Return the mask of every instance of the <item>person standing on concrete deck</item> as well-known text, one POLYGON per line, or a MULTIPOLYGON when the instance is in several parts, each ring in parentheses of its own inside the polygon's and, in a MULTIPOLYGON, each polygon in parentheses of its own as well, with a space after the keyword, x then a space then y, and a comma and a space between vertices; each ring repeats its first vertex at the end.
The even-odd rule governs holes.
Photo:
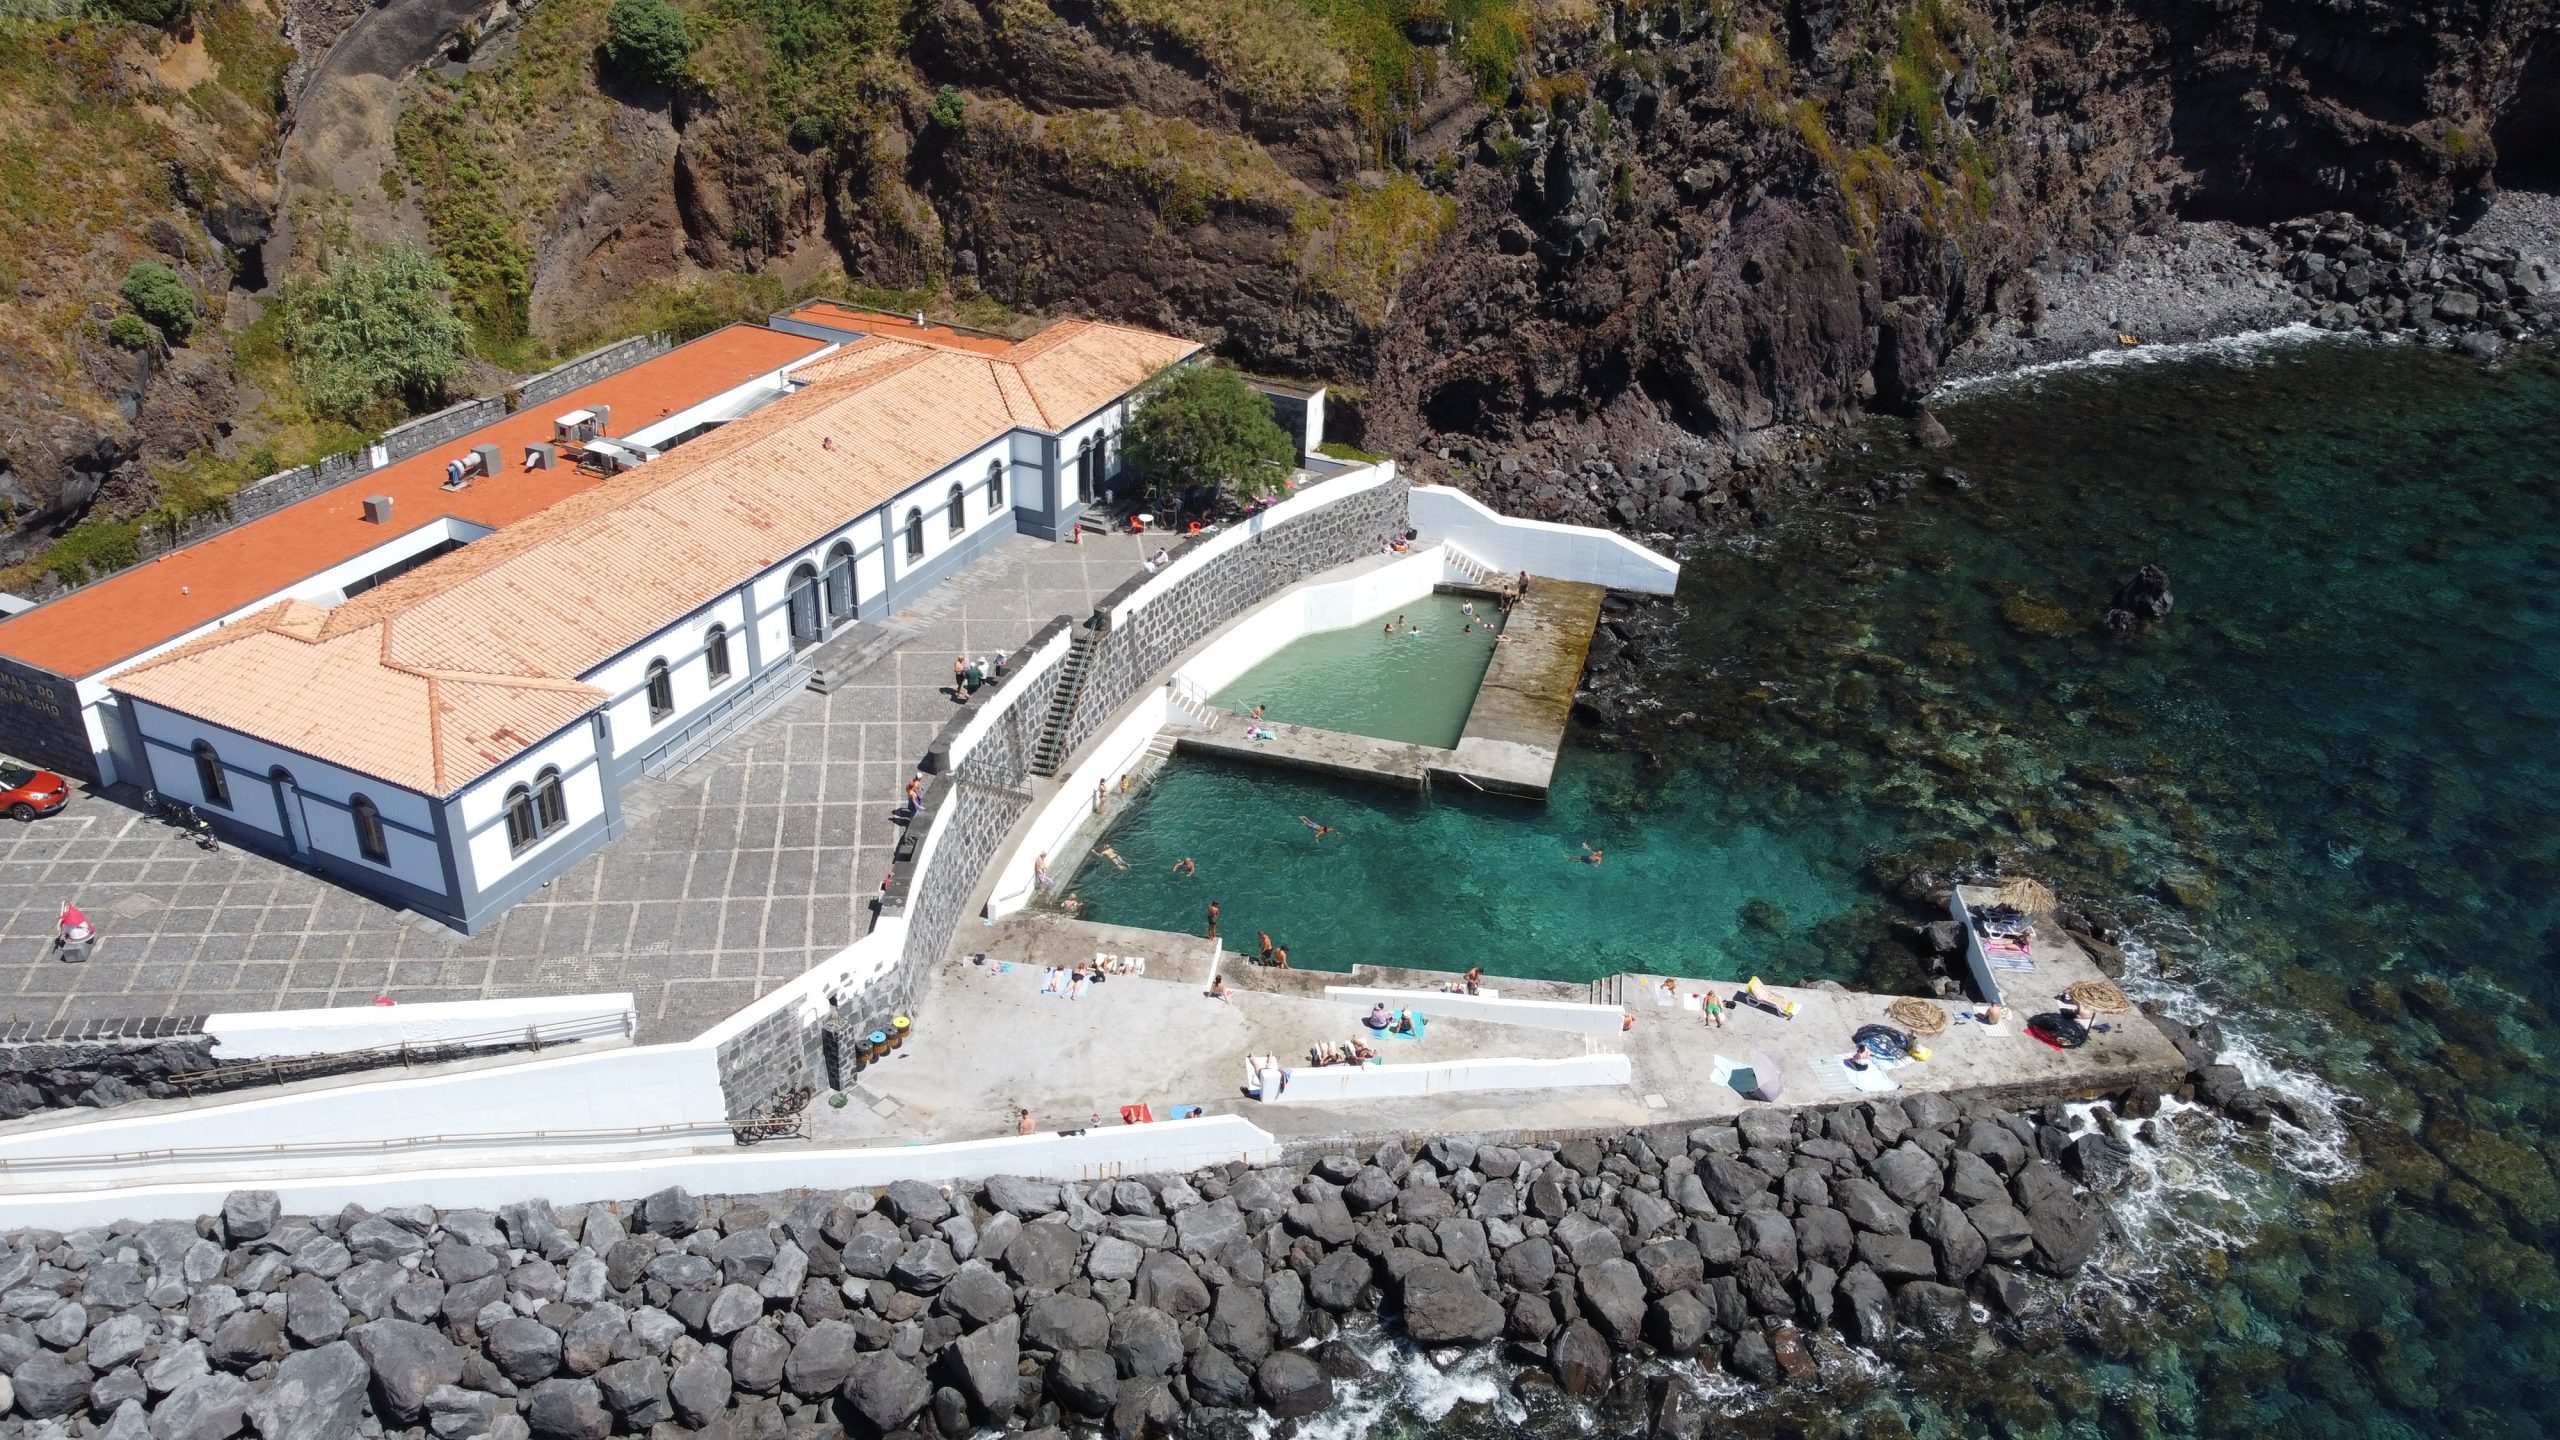
POLYGON ((1207 938, 1214 940, 1218 937, 1218 926, 1220 914, 1220 905, 1214 898, 1207 906, 1207 938))
POLYGON ((965 656, 955 656, 951 692, 956 703, 966 703, 968 696, 966 685, 968 663, 965 656))
POLYGON ((912 819, 920 810, 922 778, 920 773, 911 777, 906 786, 904 806, 902 813, 905 818, 912 819))
POLYGON ((1041 852, 1035 857, 1034 872, 1034 881, 1036 888, 1043 890, 1053 889, 1053 880, 1046 862, 1046 852, 1041 852))
POLYGON ((1527 596, 1530 588, 1530 574, 1524 570, 1519 575, 1518 593, 1523 597, 1527 596))
POLYGON ((1093 806, 1093 814, 1100 815, 1104 811, 1107 795, 1107 782, 1098 778, 1095 791, 1093 806))
POLYGON ((1257 932, 1259 945, 1258 962, 1266 966, 1271 965, 1274 948, 1273 941, 1267 932, 1257 932))

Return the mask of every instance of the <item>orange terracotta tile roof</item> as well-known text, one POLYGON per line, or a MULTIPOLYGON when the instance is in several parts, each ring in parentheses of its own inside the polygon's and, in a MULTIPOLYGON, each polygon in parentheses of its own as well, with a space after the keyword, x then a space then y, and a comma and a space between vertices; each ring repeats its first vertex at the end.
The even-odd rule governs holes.
POLYGON ((1057 430, 1200 348, 1191 342, 1117 326, 1065 321, 1001 357, 906 339, 868 337, 793 372, 805 388, 329 610, 283 603, 114 676, 113 689, 431 793, 450 793, 606 698, 577 678, 922 479, 1016 428, 1057 430), (398 714, 353 715, 375 705, 398 714), (318 698, 277 698, 281 688, 318 698))
POLYGON ((528 407, 484 429, 130 569, 0 623, 0 652, 75 678, 88 676, 448 516, 499 530, 599 483, 570 465, 533 473, 518 469, 525 443, 550 440, 553 416, 600 404, 612 407, 612 429, 623 434, 824 349, 825 342, 750 325, 731 326, 548 403, 528 407), (497 443, 508 473, 454 492, 442 490, 446 463, 481 443, 497 443), (385 494, 394 500, 392 525, 369 524, 362 517, 363 500, 385 494))

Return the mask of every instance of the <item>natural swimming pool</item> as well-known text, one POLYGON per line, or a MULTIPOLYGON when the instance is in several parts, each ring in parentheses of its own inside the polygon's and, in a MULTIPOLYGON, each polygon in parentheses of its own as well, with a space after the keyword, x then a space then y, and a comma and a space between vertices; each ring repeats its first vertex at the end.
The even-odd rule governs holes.
POLYGON ((1424 798, 1384 786, 1209 759, 1177 758, 1112 821, 1108 840, 1129 868, 1089 859, 1072 880, 1087 919, 1202 934, 1208 901, 1219 900, 1229 949, 1253 950, 1259 930, 1288 948, 1293 967, 1339 971, 1363 963, 1461 970, 1476 964, 1497 975, 1580 981, 1613 972, 1678 968, 1685 974, 1738 979, 1763 967, 1786 979, 1852 977, 1860 956, 1848 945, 1824 945, 1814 928, 1850 912, 1865 894, 1856 871, 1861 847, 1825 848, 1816 832, 1774 830, 1703 788, 1670 797, 1625 755, 1569 750, 1547 804, 1475 795, 1443 783, 1424 798), (1586 842, 1603 850, 1602 865, 1582 863, 1586 842), (1188 855, 1198 873, 1178 876, 1171 867, 1188 855), (1300 817, 1334 828, 1318 839, 1300 817))
MULTIPOLYGON (((1449 748, 1456 746, 1491 659, 1494 631, 1464 613, 1465 596, 1433 593, 1392 612, 1343 629, 1312 633, 1288 644, 1211 697, 1216 706, 1243 714, 1262 704, 1268 719, 1409 743, 1449 748), (1400 618, 1405 623, 1390 635, 1384 628, 1400 618)), ((1491 612, 1491 604, 1477 600, 1476 609, 1491 612)))

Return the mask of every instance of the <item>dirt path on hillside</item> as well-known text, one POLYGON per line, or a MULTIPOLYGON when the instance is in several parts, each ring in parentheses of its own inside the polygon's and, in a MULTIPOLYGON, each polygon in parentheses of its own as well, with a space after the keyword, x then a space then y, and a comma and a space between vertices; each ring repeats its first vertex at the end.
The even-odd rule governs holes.
POLYGON ((393 146, 401 81, 432 58, 466 21, 489 7, 489 0, 390 0, 360 17, 319 62, 289 116, 278 168, 279 192, 274 228, 262 255, 271 286, 287 275, 298 221, 343 219, 356 240, 424 239, 423 224, 413 204, 388 200, 381 178, 395 163, 393 146))

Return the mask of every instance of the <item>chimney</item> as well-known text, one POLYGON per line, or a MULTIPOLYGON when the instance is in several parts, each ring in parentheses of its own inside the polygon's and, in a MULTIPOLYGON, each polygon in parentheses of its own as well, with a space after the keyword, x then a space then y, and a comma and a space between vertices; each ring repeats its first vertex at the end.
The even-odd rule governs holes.
POLYGON ((363 506, 363 516, 366 523, 379 524, 387 524, 391 522, 393 503, 390 497, 382 495, 366 497, 363 506))

